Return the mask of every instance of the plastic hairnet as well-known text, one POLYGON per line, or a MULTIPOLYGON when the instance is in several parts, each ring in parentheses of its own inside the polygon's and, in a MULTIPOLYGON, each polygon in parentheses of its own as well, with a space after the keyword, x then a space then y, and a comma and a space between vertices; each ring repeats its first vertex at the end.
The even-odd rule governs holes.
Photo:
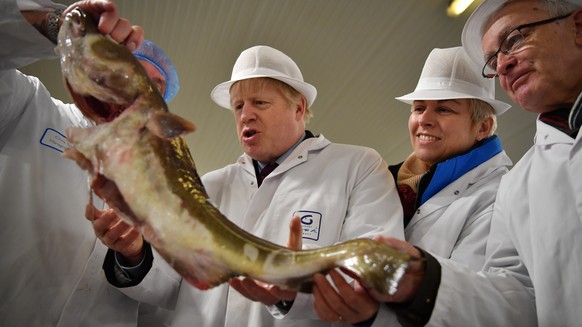
POLYGON ((133 52, 134 56, 139 59, 147 61, 156 67, 166 78, 166 88, 163 96, 165 101, 168 102, 174 98, 178 92, 180 87, 177 71, 168 57, 163 50, 154 43, 148 40, 144 40, 140 47, 133 52))

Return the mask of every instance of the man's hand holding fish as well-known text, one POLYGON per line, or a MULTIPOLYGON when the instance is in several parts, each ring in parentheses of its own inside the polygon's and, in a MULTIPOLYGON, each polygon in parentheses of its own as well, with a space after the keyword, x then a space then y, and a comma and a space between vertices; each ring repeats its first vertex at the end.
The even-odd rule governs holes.
POLYGON ((132 25, 129 20, 120 16, 115 3, 108 0, 87 0, 77 2, 70 6, 64 11, 63 16, 75 8, 80 8, 86 13, 92 16, 98 22, 97 27, 98 31, 105 35, 109 35, 113 40, 125 45, 131 52, 140 46, 144 39, 144 35, 142 27, 137 25, 132 25))

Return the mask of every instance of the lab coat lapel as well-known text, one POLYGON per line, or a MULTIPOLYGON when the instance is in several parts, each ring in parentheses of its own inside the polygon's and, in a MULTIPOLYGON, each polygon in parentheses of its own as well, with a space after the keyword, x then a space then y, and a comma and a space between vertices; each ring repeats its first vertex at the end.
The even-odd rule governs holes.
MULTIPOLYGON (((308 161, 310 151, 317 151, 322 149, 331 143, 322 134, 319 137, 307 139, 300 144, 283 163, 282 163, 270 174, 266 177, 259 188, 255 192, 253 197, 250 202, 242 222, 242 228, 248 231, 253 229, 263 218, 273 199, 276 192, 285 192, 285 184, 281 185, 285 177, 291 169, 308 161)), ((254 169, 251 161, 250 164, 244 166, 244 169, 251 172, 256 181, 254 169)))

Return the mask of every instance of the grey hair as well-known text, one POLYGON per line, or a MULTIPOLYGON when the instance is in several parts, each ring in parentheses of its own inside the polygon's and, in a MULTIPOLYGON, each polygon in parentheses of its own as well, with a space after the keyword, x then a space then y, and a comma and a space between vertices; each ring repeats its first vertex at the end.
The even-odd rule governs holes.
MULTIPOLYGON (((541 9, 548 13, 550 16, 555 17, 568 14, 579 8, 579 6, 575 4, 569 2, 565 0, 537 0, 540 5, 541 9)), ((484 21, 488 23, 482 25, 481 35, 483 35, 483 30, 486 25, 490 23, 492 18, 495 15, 495 11, 489 15, 489 17, 484 21)), ((502 7, 512 2, 516 2, 520 0, 508 0, 502 7)))
POLYGON ((564 0, 538 0, 542 6, 542 8, 552 16, 559 16, 567 14, 577 9, 579 7, 576 5, 571 3, 564 0))

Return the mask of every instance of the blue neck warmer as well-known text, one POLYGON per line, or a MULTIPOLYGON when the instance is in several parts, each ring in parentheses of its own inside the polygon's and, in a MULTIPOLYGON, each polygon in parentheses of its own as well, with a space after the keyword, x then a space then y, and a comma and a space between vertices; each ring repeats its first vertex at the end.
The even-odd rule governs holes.
POLYGON ((482 145, 472 150, 467 153, 447 160, 437 164, 436 170, 429 184, 422 195, 420 206, 445 187, 474 168, 496 155, 502 151, 502 147, 501 143, 496 135, 495 135, 483 141, 482 145))

